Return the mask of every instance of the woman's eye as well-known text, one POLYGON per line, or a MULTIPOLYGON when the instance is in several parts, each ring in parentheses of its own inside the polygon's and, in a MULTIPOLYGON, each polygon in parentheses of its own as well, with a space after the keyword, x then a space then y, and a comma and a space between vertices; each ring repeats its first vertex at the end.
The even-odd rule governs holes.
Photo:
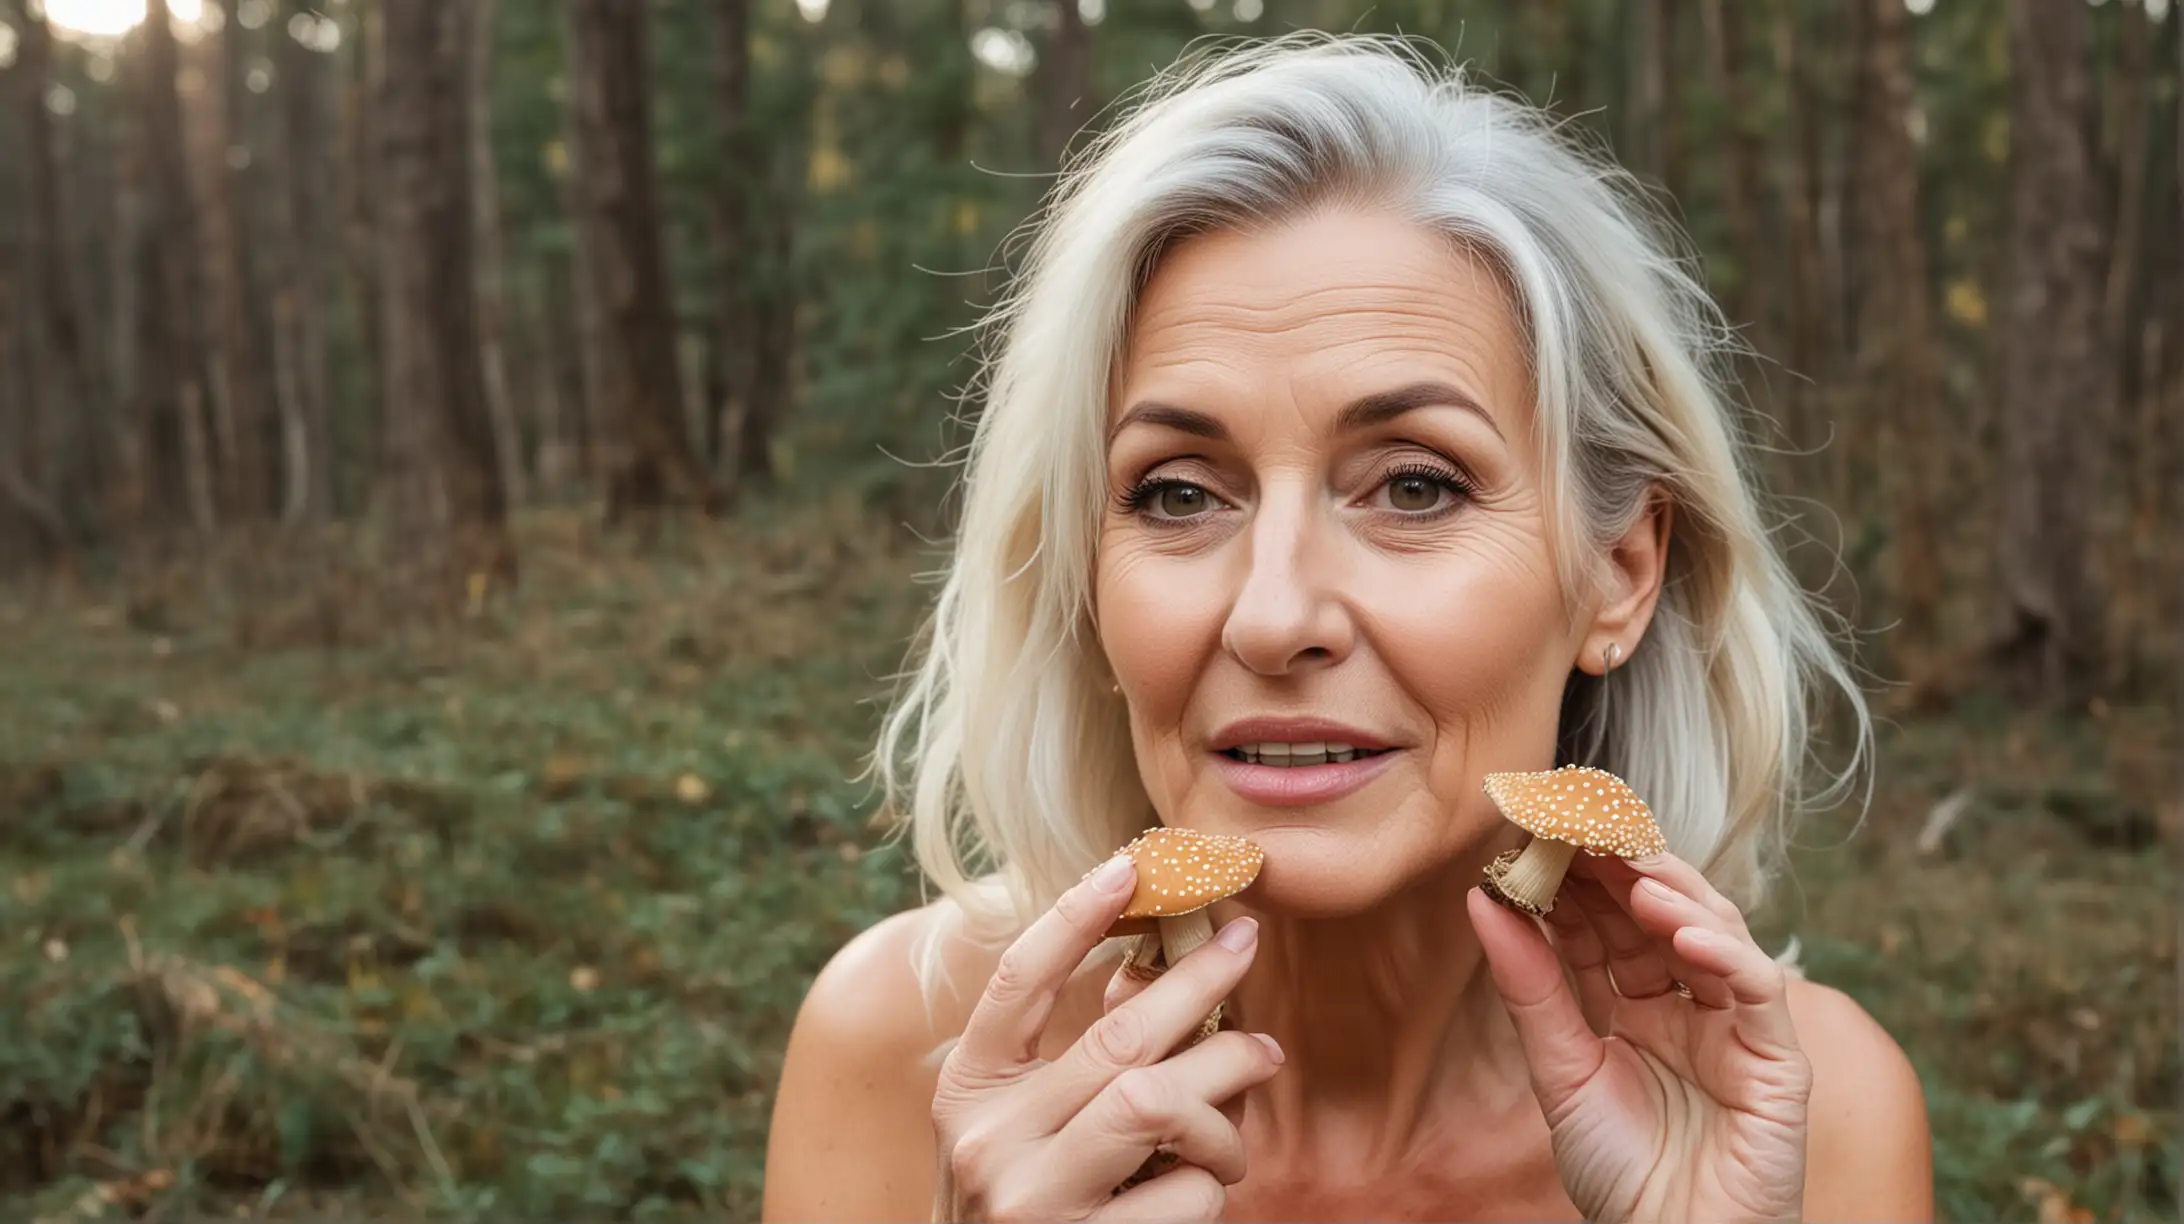
POLYGON ((1388 483, 1390 504, 1397 510, 1411 512, 1421 512, 1436 508, 1444 490, 1438 483, 1424 476, 1399 476, 1388 483))
POLYGON ((1204 512, 1211 503, 1211 498, 1203 488, 1193 485, 1178 483, 1172 483, 1157 489, 1152 501, 1160 516, 1171 518, 1188 518, 1204 512))

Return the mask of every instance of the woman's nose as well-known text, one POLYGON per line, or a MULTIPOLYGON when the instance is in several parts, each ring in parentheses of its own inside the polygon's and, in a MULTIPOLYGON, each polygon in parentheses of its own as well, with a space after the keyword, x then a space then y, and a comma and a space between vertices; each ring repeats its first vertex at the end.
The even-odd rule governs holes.
POLYGON ((1355 641, 1355 627, 1338 595, 1335 552, 1328 525, 1319 520, 1316 507, 1298 504, 1260 506, 1244 538, 1243 575, 1223 631, 1224 648, 1251 670, 1270 677, 1332 664, 1347 656, 1355 641))

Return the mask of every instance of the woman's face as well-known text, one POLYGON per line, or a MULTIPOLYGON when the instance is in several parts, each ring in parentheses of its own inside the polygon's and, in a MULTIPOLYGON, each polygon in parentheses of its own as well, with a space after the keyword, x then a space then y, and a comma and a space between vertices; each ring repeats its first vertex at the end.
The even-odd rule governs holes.
POLYGON ((1644 624, 1567 604, 1560 593, 1535 451, 1533 393, 1512 307, 1488 267, 1422 228, 1379 215, 1332 210, 1267 233, 1198 236, 1171 252, 1148 283, 1110 399, 1107 480, 1095 593, 1100 640, 1129 705, 1138 769, 1165 824, 1251 836, 1269 852, 1254 901, 1269 910, 1321 916, 1355 913, 1513 831, 1482 795, 1486 772, 1551 767, 1561 697, 1571 670, 1615 640, 1627 659, 1644 624), (1379 750, 1345 761, 1325 757, 1327 744, 1379 750))

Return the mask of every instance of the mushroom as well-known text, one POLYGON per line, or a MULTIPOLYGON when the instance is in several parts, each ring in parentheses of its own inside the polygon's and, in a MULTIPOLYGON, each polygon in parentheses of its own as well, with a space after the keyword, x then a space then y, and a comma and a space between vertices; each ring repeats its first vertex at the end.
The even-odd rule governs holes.
POLYGON ((1598 768, 1567 765, 1551 771, 1491 773, 1484 779, 1484 791, 1507 818, 1534 835, 1524 847, 1498 855, 1486 868, 1482 891, 1505 906, 1537 917, 1550 912, 1571 861, 1580 849, 1595 856, 1640 857, 1665 851, 1665 840, 1646 803, 1619 777, 1598 768))
MULTIPOLYGON (((1107 938, 1138 936, 1138 941, 1129 958, 1129 970, 1142 977, 1156 976, 1210 939, 1214 930, 1209 906, 1241 892, 1255 880, 1263 862, 1263 850, 1246 838, 1171 827, 1160 827, 1147 831, 1122 849, 1137 865, 1135 892, 1120 917, 1108 928, 1107 938)), ((1217 1031, 1222 1009, 1218 1003, 1186 1045, 1194 1045, 1217 1031)))
MULTIPOLYGON (((1135 937, 1125 971, 1144 978, 1156 977, 1212 937, 1214 930, 1209 906, 1242 891, 1255 880, 1263 863, 1263 850, 1246 838, 1159 826, 1134 840, 1122 849, 1137 865, 1137 881, 1131 900, 1106 933, 1108 938, 1135 937)), ((1131 1176, 1111 1191, 1118 1195, 1172 1169, 1180 1160, 1172 1149, 1163 1147, 1147 1158, 1131 1176)), ((1189 1049, 1217 1033, 1225 1005, 1219 1002, 1178 1049, 1189 1049)))

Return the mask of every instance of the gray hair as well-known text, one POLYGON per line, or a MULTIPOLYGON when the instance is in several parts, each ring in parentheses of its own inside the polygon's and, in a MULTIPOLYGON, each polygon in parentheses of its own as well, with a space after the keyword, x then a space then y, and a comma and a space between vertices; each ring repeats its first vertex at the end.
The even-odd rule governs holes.
POLYGON ((1545 111, 1473 84, 1461 66, 1440 66, 1406 39, 1303 33, 1192 54, 1149 82, 1126 115, 1073 158, 1033 230, 1024 273, 983 323, 995 345, 982 369, 983 400, 966 457, 962 519, 935 607, 881 734, 873 766, 926 874, 973 928, 996 938, 1020 927, 1151 819, 1151 805, 1134 768, 1126 714, 1110 699, 1089 617, 1104 486, 1103 443, 1109 380, 1139 293, 1163 252, 1194 233, 1269 225, 1330 204, 1392 211, 1446 236, 1497 269, 1516 303, 1537 396, 1539 454, 1564 591, 1577 597, 1603 577, 1607 550, 1643 512, 1648 489, 1665 490, 1675 510, 1667 580, 1645 641, 1608 682, 1573 676, 1559 735, 1562 758, 1617 772, 1654 806, 1670 847, 1745 909, 1761 903, 1799 811, 1837 800, 1870 755, 1871 720, 1853 672, 1770 532, 1725 365, 1737 342, 1690 266, 1682 239, 1626 171, 1562 131, 1545 111), (1845 701, 1855 729, 1850 764, 1814 792, 1811 742, 1818 701, 1830 691, 1845 701))

